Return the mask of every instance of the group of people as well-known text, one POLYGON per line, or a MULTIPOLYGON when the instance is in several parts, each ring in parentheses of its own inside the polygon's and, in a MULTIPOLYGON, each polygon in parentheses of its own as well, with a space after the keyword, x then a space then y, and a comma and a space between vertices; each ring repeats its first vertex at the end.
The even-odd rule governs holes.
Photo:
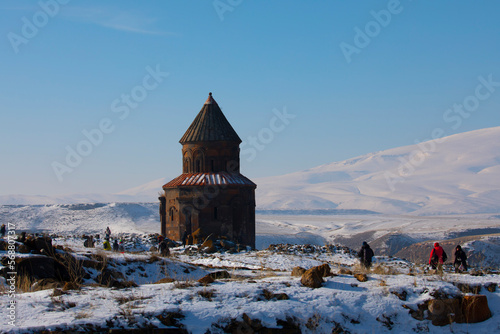
MULTIPOLYGON (((442 272, 442 268, 444 263, 447 259, 447 255, 443 248, 436 242, 430 254, 429 263, 432 269, 442 272)), ((369 246, 367 242, 363 242, 360 250, 357 255, 363 268, 369 269, 371 266, 374 253, 370 246, 369 246)), ((455 272, 458 273, 467 271, 467 256, 465 252, 458 244, 455 249, 454 256, 454 264, 455 272)))
MULTIPOLYGON (((443 248, 436 242, 433 249, 431 251, 429 260, 429 264, 433 270, 437 270, 438 272, 442 272, 442 268, 444 263, 447 259, 447 255, 443 248)), ((454 259, 454 264, 455 272, 458 273, 467 271, 467 256, 465 252, 460 245, 455 246, 454 259)))
POLYGON ((105 240, 103 244, 104 251, 105 250, 110 251, 112 250, 116 252, 122 252, 124 251, 123 240, 121 239, 119 240, 115 238, 112 245, 111 245, 110 241, 111 233, 109 226, 108 226, 105 231, 105 240))
MULTIPOLYGON (((110 242, 111 232, 109 225, 105 231, 105 239, 103 243, 103 249, 109 251, 124 252, 123 240, 115 238, 112 245, 110 242)), ((160 235, 158 238, 158 250, 162 256, 166 256, 170 255, 170 251, 168 245, 169 240, 160 235)))

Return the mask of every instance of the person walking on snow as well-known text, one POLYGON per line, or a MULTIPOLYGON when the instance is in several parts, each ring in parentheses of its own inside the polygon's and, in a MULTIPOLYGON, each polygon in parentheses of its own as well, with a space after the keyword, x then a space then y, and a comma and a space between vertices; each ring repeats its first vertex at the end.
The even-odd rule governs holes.
POLYGON ((372 261, 372 257, 374 256, 374 253, 370 246, 368 245, 366 241, 362 242, 362 247, 360 251, 358 252, 358 256, 360 259, 361 264, 364 268, 369 269, 371 265, 372 261))
POLYGON ((431 265, 432 269, 436 270, 437 268, 438 272, 442 272, 442 268, 443 264, 447 259, 447 255, 443 248, 436 242, 430 254, 429 265, 431 265))
POLYGON ((118 252, 119 250, 119 246, 118 241, 116 238, 113 243, 113 251, 118 252))
POLYGON ((467 257, 466 253, 463 251, 460 245, 457 245, 455 250, 454 257, 454 262, 455 272, 458 273, 462 272, 467 271, 467 262, 466 264, 467 257))
POLYGON ((109 226, 108 226, 105 231, 105 239, 109 240, 111 233, 109 226))

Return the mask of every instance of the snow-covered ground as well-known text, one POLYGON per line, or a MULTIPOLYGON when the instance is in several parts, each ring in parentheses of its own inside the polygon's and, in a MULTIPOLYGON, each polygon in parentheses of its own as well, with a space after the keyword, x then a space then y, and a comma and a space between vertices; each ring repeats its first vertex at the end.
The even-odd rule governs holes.
MULTIPOLYGON (((305 333, 330 333, 336 325, 353 333, 393 332, 397 333, 426 332, 483 333, 500 330, 500 293, 483 289, 494 317, 480 324, 455 324, 445 327, 435 327, 427 320, 414 320, 403 306, 414 309, 437 290, 452 294, 459 292, 453 283, 483 284, 500 283, 499 275, 472 276, 447 273, 443 276, 425 274, 422 267, 406 261, 379 256, 375 263, 385 269, 370 273, 368 282, 358 282, 352 275, 344 274, 328 278, 320 289, 312 289, 302 286, 299 278, 290 276, 292 268, 298 266, 309 268, 327 262, 337 274, 343 268, 358 268, 358 261, 348 252, 288 252, 265 250, 269 245, 283 243, 319 245, 351 242, 354 249, 364 240, 375 243, 388 235, 405 236, 415 242, 424 239, 443 239, 480 233, 486 235, 465 245, 475 253, 490 255, 480 257, 489 263, 498 259, 500 239, 491 233, 497 233, 500 221, 499 214, 432 216, 365 215, 291 215, 261 214, 257 216, 257 250, 243 253, 185 254, 182 247, 173 250, 173 257, 153 261, 146 235, 159 231, 158 204, 114 203, 108 204, 45 205, 31 206, 0 206, 1 222, 14 224, 18 233, 22 231, 58 234, 53 243, 71 248, 77 256, 88 257, 90 252, 105 252, 83 248, 82 234, 101 234, 108 225, 114 237, 135 234, 141 243, 127 247, 125 254, 106 252, 112 266, 140 286, 119 290, 88 285, 59 296, 52 296, 52 290, 16 294, 16 327, 9 327, 6 322, 0 323, 0 332, 27 333, 33 330, 68 328, 96 331, 108 327, 166 327, 160 320, 171 316, 190 333, 219 333, 236 321, 243 321, 243 314, 269 328, 281 327, 286 322, 292 323, 305 333), (207 287, 195 281, 210 272, 227 269, 232 278, 219 279, 207 287), (165 277, 174 278, 176 282, 152 284, 165 277), (407 301, 400 300, 393 292, 407 292, 407 301), (285 301, 275 297, 283 293, 289 297, 285 301)), ((4 306, 11 300, 3 293, 0 301, 4 306)), ((8 310, 1 308, 0 319, 6 319, 8 310)), ((87 269, 92 278, 98 274, 97 270, 87 269)))
MULTIPOLYGON (((117 253, 84 248, 80 238, 70 237, 54 238, 54 244, 70 247, 77 256, 84 257, 92 253, 106 254, 109 264, 138 283, 138 287, 115 289, 87 285, 78 290, 70 290, 59 296, 54 296, 53 289, 16 294, 16 327, 11 327, 4 319, 8 319, 8 308, 2 307, 0 312, 0 331, 7 333, 28 333, 46 330, 62 330, 66 329, 94 331, 112 328, 128 328, 167 327, 161 320, 169 317, 176 317, 177 325, 192 333, 221 333, 234 321, 243 322, 244 315, 268 328, 278 328, 288 321, 305 333, 331 333, 335 327, 354 333, 447 333, 488 333, 500 330, 500 291, 490 292, 483 287, 491 283, 499 286, 500 276, 492 274, 476 276, 446 273, 442 276, 422 273, 422 268, 405 261, 380 257, 376 259, 375 266, 383 269, 368 273, 369 281, 361 283, 349 273, 342 273, 341 268, 357 270, 358 262, 349 252, 341 248, 329 252, 325 247, 315 252, 301 251, 300 247, 289 247, 284 250, 263 250, 233 254, 223 253, 186 255, 183 247, 172 248, 172 257, 147 261, 153 255, 149 251, 117 253), (479 324, 451 324, 444 327, 436 327, 428 320, 416 320, 409 313, 409 309, 417 310, 420 303, 433 298, 436 292, 451 295, 460 294, 455 282, 483 286, 481 293, 486 295, 493 317, 479 324), (303 286, 299 277, 291 276, 292 268, 298 266, 308 268, 327 262, 337 276, 327 277, 321 288, 313 289, 303 286), (195 281, 208 273, 226 269, 231 276, 207 285, 195 281), (177 280, 170 283, 151 284, 166 276, 177 280), (396 296, 404 291, 407 295, 404 301, 396 296)), ((3 306, 11 302, 7 294, 1 294, 0 300, 3 306)), ((149 248, 149 244, 144 244, 143 249, 149 248)))

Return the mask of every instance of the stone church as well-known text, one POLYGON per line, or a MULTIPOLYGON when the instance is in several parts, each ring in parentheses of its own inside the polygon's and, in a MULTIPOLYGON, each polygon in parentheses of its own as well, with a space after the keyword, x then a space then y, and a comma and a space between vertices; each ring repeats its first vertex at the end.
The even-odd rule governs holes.
POLYGON ((160 207, 161 234, 173 240, 180 240, 185 233, 190 234, 199 228, 205 237, 211 234, 215 237, 224 237, 232 241, 255 248, 255 194, 256 184, 241 174, 240 169, 239 146, 242 141, 225 117, 220 108, 210 93, 201 110, 180 140, 182 147, 182 161, 183 171, 181 175, 167 183, 163 187, 164 192, 160 198, 160 207))

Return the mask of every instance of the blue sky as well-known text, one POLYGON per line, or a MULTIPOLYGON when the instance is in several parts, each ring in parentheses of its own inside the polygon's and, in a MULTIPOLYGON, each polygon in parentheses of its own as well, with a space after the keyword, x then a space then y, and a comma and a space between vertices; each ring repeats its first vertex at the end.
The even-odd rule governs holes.
MULTIPOLYGON (((432 130, 440 127, 446 135, 499 125, 500 87, 489 87, 493 90, 457 122, 443 116, 456 103, 472 102, 481 79, 500 82, 500 4, 496 2, 443 1, 437 2, 411 1, 330 2, 221 0, 211 1, 109 1, 56 0, 26 1, 12 0, 0 3, 0 100, 0 152, 2 166, 0 194, 31 194, 104 193, 117 192, 163 177, 175 177, 181 173, 181 146, 178 142, 211 92, 230 122, 246 144, 242 148, 242 173, 251 178, 283 174, 431 138, 432 130), (101 122, 106 133, 95 136, 90 148, 80 142, 88 140, 82 132, 99 128, 101 122), (67 163, 68 148, 77 152, 79 147, 87 155, 67 163), (275 116, 285 112, 296 117, 280 122, 275 116), (122 100, 123 94, 137 98, 128 104, 122 100), (258 139, 257 145, 249 144, 251 136, 258 139), (156 71, 157 81, 149 74, 156 71)), ((483 87, 481 97, 489 92, 483 87)))

